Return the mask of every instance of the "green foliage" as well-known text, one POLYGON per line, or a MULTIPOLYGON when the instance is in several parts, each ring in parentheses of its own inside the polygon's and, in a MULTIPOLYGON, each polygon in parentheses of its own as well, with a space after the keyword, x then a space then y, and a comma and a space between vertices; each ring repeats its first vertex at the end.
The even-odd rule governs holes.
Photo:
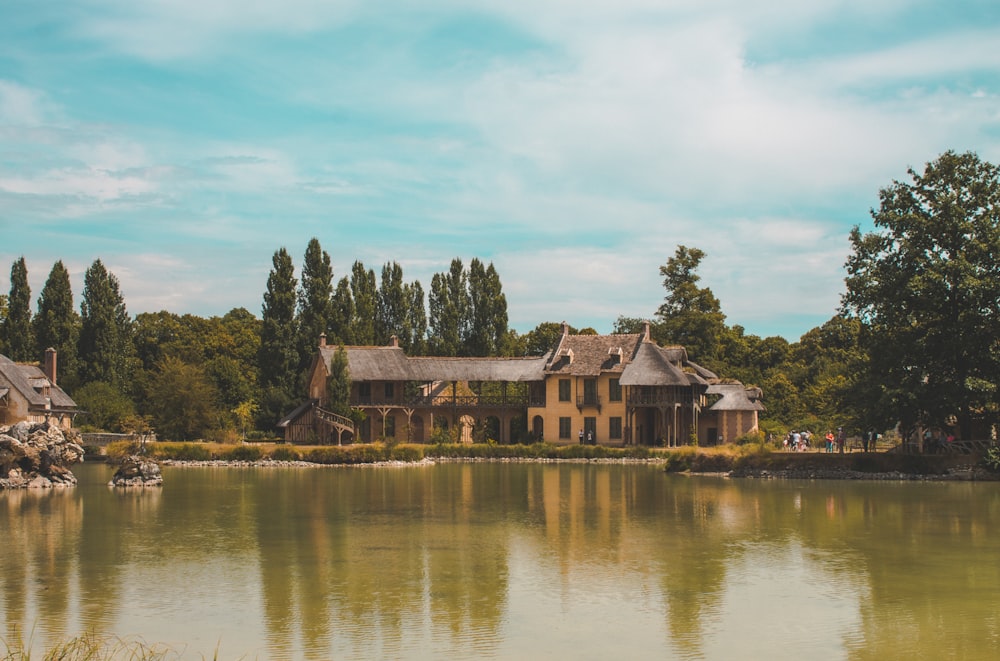
POLYGON ((22 256, 13 263, 10 275, 11 284, 9 296, 7 300, 7 313, 0 330, 0 335, 4 339, 6 355, 15 362, 23 362, 37 360, 34 337, 32 332, 31 295, 25 258, 22 256))
POLYGON ((80 319, 74 308, 69 273, 61 261, 57 261, 51 271, 38 300, 38 311, 33 322, 35 341, 35 355, 38 360, 43 360, 46 350, 51 347, 57 350, 57 377, 60 385, 72 389, 77 383, 77 349, 80 327, 80 319))
POLYGON ((327 382, 327 401, 323 403, 332 412, 345 416, 350 416, 352 410, 350 404, 351 382, 346 352, 342 346, 335 352, 331 361, 330 375, 327 382))
POLYGON ((269 458, 275 461, 298 461, 301 459, 301 455, 297 451, 290 447, 284 446, 279 446, 270 451, 269 458))
POLYGON ((700 279, 696 271, 705 255, 702 250, 679 245, 675 253, 660 270, 667 294, 656 315, 660 322, 655 329, 657 340, 662 344, 676 344, 684 346, 692 360, 710 362, 715 359, 725 328, 725 317, 721 311, 721 305, 709 288, 700 288, 696 285, 700 279))
POLYGON ((354 344, 363 345, 374 345, 376 341, 376 323, 378 300, 378 294, 375 274, 373 270, 367 269, 361 261, 357 261, 353 264, 350 282, 350 288, 354 306, 354 312, 351 324, 354 344))
POLYGON ((305 253, 301 275, 301 285, 298 301, 297 330, 298 334, 298 360, 297 373, 304 373, 315 355, 321 333, 326 334, 333 319, 333 270, 329 254, 323 250, 318 239, 314 237, 309 242, 305 253))
MULTIPOLYGON (((544 322, 539 324, 531 331, 525 335, 526 351, 526 355, 535 356, 541 356, 556 347, 562 336, 562 324, 554 322, 544 322)), ((571 326, 568 328, 569 334, 576 334, 577 330, 571 326)))
POLYGON ((1000 448, 996 445, 991 445, 988 449, 982 459, 982 463, 989 471, 1000 473, 1000 448))
POLYGON ((135 409, 131 399, 115 388, 111 384, 99 381, 93 381, 77 389, 74 393, 74 398, 80 410, 84 412, 80 421, 96 429, 114 433, 123 432, 123 422, 135 415, 135 409))
POLYGON ((101 381, 107 383, 125 394, 131 391, 136 366, 133 339, 133 326, 120 291, 117 278, 106 270, 99 258, 86 270, 81 306, 81 325, 79 341, 79 357, 82 382, 101 381))
POLYGON ((192 440, 206 437, 211 430, 218 428, 219 424, 216 389, 201 366, 184 363, 180 358, 168 356, 159 364, 157 372, 152 375, 147 391, 148 406, 147 413, 152 416, 155 427, 163 439, 176 440, 192 440))
POLYGON ((263 452, 260 447, 253 445, 240 445, 228 450, 220 453, 219 459, 227 461, 254 462, 261 460, 263 456, 263 452))
POLYGON ((949 151, 927 165, 921 174, 909 168, 910 182, 896 181, 880 191, 880 206, 872 215, 876 230, 865 234, 856 226, 850 236, 853 251, 846 264, 848 274, 842 306, 864 324, 865 369, 853 386, 867 406, 869 416, 901 420, 904 427, 937 426, 956 415, 961 438, 970 438, 973 412, 990 411, 995 422, 997 402, 996 390, 969 386, 984 381, 995 385, 1000 371, 1000 353, 996 349, 996 339, 1000 334, 1000 280, 997 276, 996 257, 1000 252, 1000 169, 971 153, 959 154, 949 151))
POLYGON ((261 400, 261 422, 271 428, 289 409, 289 405, 297 399, 298 369, 299 362, 296 344, 297 332, 295 313, 296 309, 296 289, 297 283, 291 258, 285 249, 281 248, 274 255, 265 293, 262 311, 261 340, 258 352, 259 384, 266 394, 261 400))

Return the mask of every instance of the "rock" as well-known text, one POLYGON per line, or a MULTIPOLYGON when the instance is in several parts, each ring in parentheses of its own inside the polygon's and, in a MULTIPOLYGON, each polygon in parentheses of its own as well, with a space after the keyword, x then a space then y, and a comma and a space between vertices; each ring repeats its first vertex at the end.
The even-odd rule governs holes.
POLYGON ((74 431, 64 432, 60 427, 47 423, 34 423, 20 422, 12 426, 0 426, 0 477, 0 488, 49 488, 53 486, 73 486, 78 482, 68 467, 83 460, 83 450, 76 441, 78 437, 74 431))
POLYGON ((124 458, 108 486, 122 487, 135 486, 161 486, 163 481, 159 466, 155 462, 143 457, 132 455, 124 458))

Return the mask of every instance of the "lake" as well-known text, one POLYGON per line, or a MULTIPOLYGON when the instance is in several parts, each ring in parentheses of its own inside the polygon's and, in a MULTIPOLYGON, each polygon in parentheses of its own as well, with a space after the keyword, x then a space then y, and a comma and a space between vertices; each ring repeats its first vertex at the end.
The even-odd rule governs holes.
POLYGON ((261 659, 457 658, 548 659, 664 658, 669 659, 994 659, 1000 644, 1000 483, 731 480, 716 477, 668 475, 648 464, 457 463, 436 465, 295 468, 165 467, 163 488, 118 490, 107 487, 112 470, 103 464, 77 466, 77 489, 0 493, 0 637, 29 639, 38 656, 52 644, 89 631, 168 644, 178 658, 261 659))

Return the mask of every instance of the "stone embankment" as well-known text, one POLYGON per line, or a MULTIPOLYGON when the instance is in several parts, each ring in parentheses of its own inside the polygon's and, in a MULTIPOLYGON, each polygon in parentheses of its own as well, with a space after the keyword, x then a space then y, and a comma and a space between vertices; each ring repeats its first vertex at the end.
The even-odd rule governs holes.
POLYGON ((76 442, 76 432, 65 433, 58 426, 47 423, 32 424, 21 422, 11 426, 0 426, 0 489, 43 488, 75 486, 78 481, 68 467, 83 461, 84 449, 76 442))
POLYGON ((131 455, 124 458, 113 476, 109 486, 120 487, 135 487, 162 486, 163 480, 158 463, 138 455, 131 455))

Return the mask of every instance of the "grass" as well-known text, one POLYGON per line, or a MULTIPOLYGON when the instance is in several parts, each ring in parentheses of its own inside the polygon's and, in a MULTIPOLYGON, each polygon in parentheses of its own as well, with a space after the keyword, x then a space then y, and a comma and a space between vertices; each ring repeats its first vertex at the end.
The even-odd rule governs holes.
MULTIPOLYGON (((14 640, 10 641, 0 638, 0 661, 30 661, 35 658, 44 661, 161 661, 181 659, 183 654, 167 646, 159 644, 150 644, 139 638, 122 638, 115 636, 86 633, 71 639, 54 644, 39 656, 34 655, 32 640, 25 641, 20 635, 16 635, 14 640)), ((218 659, 217 650, 212 659, 218 659)))

